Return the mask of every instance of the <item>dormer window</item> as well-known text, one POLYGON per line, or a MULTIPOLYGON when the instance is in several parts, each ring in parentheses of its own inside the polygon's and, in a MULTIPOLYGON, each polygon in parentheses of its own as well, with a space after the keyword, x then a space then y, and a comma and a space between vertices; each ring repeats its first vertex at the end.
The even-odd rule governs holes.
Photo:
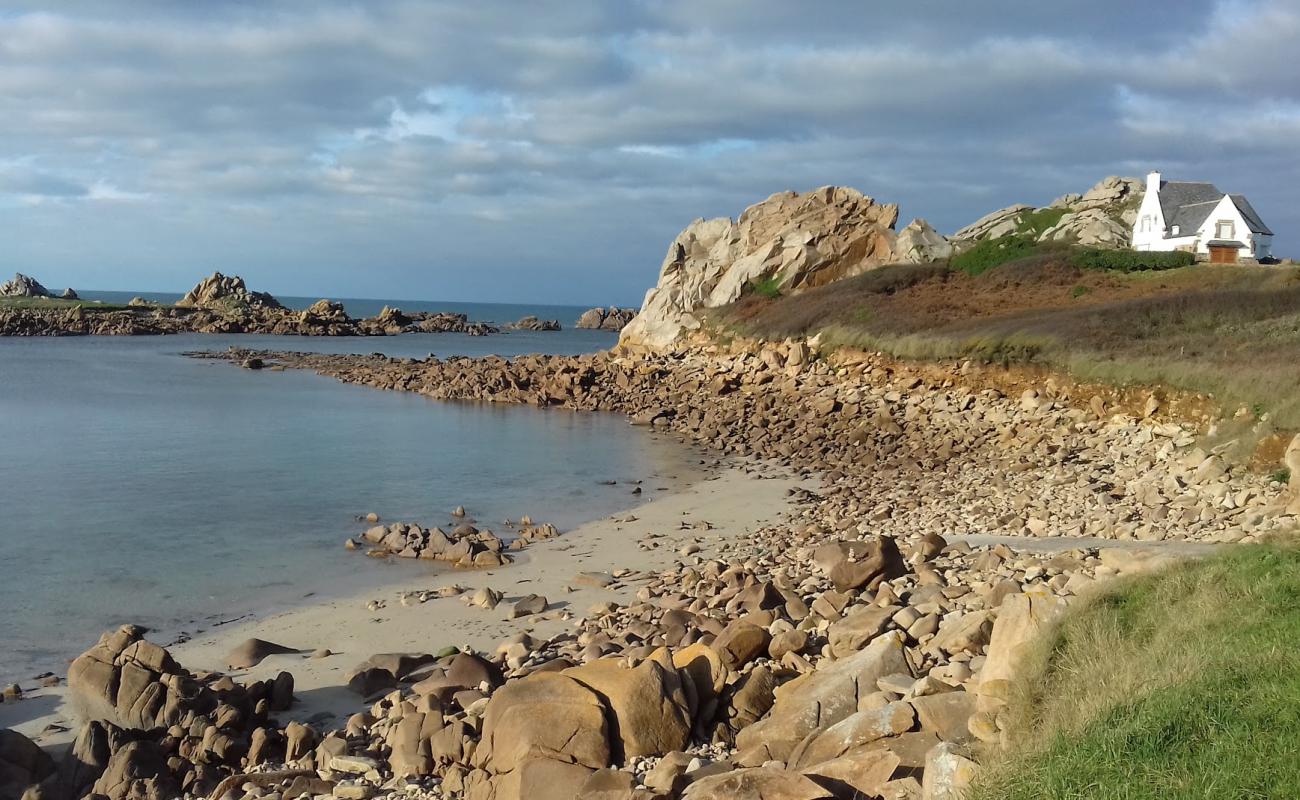
POLYGON ((1180 225, 1173 225, 1171 230, 1172 236, 1180 236, 1180 225))
POLYGON ((1235 236, 1235 226, 1232 220, 1220 220, 1216 222, 1216 239, 1225 240, 1232 240, 1235 236))

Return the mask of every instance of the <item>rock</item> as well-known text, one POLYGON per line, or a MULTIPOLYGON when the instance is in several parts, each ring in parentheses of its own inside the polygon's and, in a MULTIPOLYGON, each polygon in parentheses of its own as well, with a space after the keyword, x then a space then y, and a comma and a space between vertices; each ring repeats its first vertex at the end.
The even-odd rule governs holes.
POLYGON ((535 316, 526 316, 507 326, 507 330, 550 331, 557 331, 561 330, 560 323, 556 320, 542 320, 535 316))
POLYGON ((833 800, 834 795, 806 777, 798 773, 770 767, 757 767, 749 769, 742 769, 710 777, 691 783, 682 795, 682 800, 833 800))
POLYGON ((0 730, 0 798, 19 798, 29 786, 42 782, 54 773, 55 767, 53 759, 37 745, 21 733, 7 728, 0 730))
POLYGON ((890 621, 891 617, 900 610, 897 606, 865 606, 857 608, 841 620, 832 624, 826 632, 832 656, 842 658, 860 650, 883 631, 890 621))
POLYGON ((910 702, 915 710, 922 730, 933 732, 943 741, 961 744, 969 743, 972 738, 969 728, 969 720, 976 710, 976 695, 963 691, 954 691, 913 698, 910 702))
POLYGON ((595 770, 609 765, 611 752, 605 706, 596 693, 572 677, 554 672, 538 672, 507 683, 492 695, 484 714, 481 741, 475 753, 475 765, 499 775, 512 772, 531 759, 550 759, 578 765, 595 770))
POLYGON ((713 647, 718 653, 724 665, 731 669, 737 669, 747 664, 755 658, 766 653, 771 637, 766 630, 743 620, 736 620, 727 626, 717 637, 713 643, 713 647))
POLYGON ((546 598, 535 594, 529 594, 522 597, 511 605, 508 618, 517 619, 521 617, 543 613, 548 606, 548 602, 546 598))
POLYGON ((808 193, 782 192, 746 209, 735 222, 725 218, 693 221, 671 244, 656 286, 648 292, 639 314, 621 331, 620 345, 658 350, 669 347, 682 333, 700 327, 696 311, 732 303, 753 283, 772 278, 785 293, 820 286, 894 261, 896 205, 880 204, 851 188, 824 187, 808 193))
POLYGON ((827 760, 800 770, 820 785, 834 791, 837 798, 881 797, 896 798, 913 798, 916 794, 896 793, 889 792, 885 787, 900 765, 900 759, 887 749, 868 746, 851 751, 844 756, 827 760))
POLYGON ((566 670, 562 674, 573 678, 598 694, 611 711, 610 740, 621 743, 611 753, 619 764, 629 758, 659 754, 684 748, 688 742, 692 721, 681 679, 674 667, 649 659, 629 670, 614 660, 604 659, 566 670))
POLYGON ((829 578, 837 590, 844 591, 866 588, 871 590, 879 581, 897 578, 906 572, 906 565, 893 537, 881 536, 870 542, 856 541, 825 545, 815 551, 814 558, 828 573, 829 578))
POLYGON ((80 300, 79 296, 71 287, 67 287, 60 295, 60 299, 69 300, 80 300))
POLYGON ((999 608, 997 619, 993 627, 983 666, 980 671, 977 691, 980 696, 981 708, 1003 705, 1009 700, 1019 667, 1026 651, 1058 616, 1066 602, 1045 589, 1006 596, 999 608))
POLYGON ((922 786, 921 800, 964 800, 978 770, 977 766, 959 746, 945 742, 931 749, 927 755, 922 786))
POLYGON ((268 656, 277 654, 296 653, 295 649, 257 638, 250 638, 234 648, 228 653, 225 659, 226 665, 232 669, 247 669, 257 665, 268 656))
POLYGON ((176 303, 177 308, 199 308, 226 311, 246 311, 250 309, 283 309, 282 305, 268 293, 249 291, 240 276, 225 276, 215 271, 212 275, 202 280, 176 303))
POLYGON ((0 297, 51 297, 50 292, 36 280, 21 273, 16 273, 12 280, 0 284, 0 297))
POLYGON ((858 698, 875 691, 877 680, 885 675, 910 672, 903 650, 903 639, 897 632, 889 632, 878 637, 867 647, 851 656, 825 665, 778 688, 774 706, 768 716, 739 732, 735 743, 740 751, 748 751, 761 745, 772 758, 783 761, 787 760, 795 746, 812 732, 826 728, 857 712, 858 698))
POLYGON ((612 306, 608 308, 592 308, 582 314, 574 326, 579 329, 599 329, 620 332, 635 316, 638 310, 629 308, 620 308, 612 306))
POLYGON ((474 606, 486 609, 494 609, 501 601, 503 597, 502 593, 486 586, 477 590, 468 600, 468 604, 474 606))
POLYGON ((926 221, 918 218, 909 223, 898 235, 894 249, 897 263, 912 263, 919 264, 947 260, 953 253, 953 246, 926 221))
POLYGON ((1024 204, 1016 204, 990 213, 954 233, 951 238, 954 241, 975 241, 996 238, 1017 232, 1022 216, 1027 212, 1033 211, 1035 207, 1024 204))
POLYGON ((865 710, 854 713, 817 734, 791 755, 791 766, 802 769, 839 757, 850 751, 887 737, 897 735, 911 730, 917 719, 913 706, 906 702, 892 702, 879 708, 865 710))
POLYGON ((180 788, 168 767, 165 752, 155 743, 147 740, 127 742, 112 754, 103 774, 94 784, 91 792, 115 800, 171 800, 180 795, 180 788))

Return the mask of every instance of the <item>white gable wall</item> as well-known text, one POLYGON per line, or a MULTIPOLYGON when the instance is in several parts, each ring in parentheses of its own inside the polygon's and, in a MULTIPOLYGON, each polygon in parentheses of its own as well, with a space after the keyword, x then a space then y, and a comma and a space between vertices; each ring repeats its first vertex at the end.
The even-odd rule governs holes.
POLYGON ((1240 242, 1245 246, 1238 251, 1238 258, 1249 258, 1256 257, 1254 236, 1246 220, 1229 196, 1225 195, 1197 232, 1196 253, 1208 254, 1208 242, 1215 240, 1227 240, 1240 242))
POLYGON ((1159 172, 1151 172, 1147 178, 1147 187, 1133 228, 1132 241, 1133 249, 1143 251, 1173 250, 1175 247, 1169 245, 1169 240, 1164 240, 1165 222, 1159 199, 1159 191, 1161 176, 1159 172))

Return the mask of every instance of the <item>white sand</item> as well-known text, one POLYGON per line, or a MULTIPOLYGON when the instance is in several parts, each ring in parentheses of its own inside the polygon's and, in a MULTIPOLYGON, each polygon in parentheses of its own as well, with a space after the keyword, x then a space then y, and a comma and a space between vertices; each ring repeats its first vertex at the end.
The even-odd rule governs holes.
MULTIPOLYGON (((297 702, 287 717, 339 722, 362 707, 362 698, 345 688, 348 671, 373 654, 389 652, 435 652, 447 646, 466 646, 490 653, 501 641, 523 630, 547 637, 571 625, 560 617, 566 611, 577 617, 599 601, 631 602, 641 582, 619 583, 608 589, 585 588, 565 591, 580 571, 663 570, 680 560, 678 550, 688 542, 699 542, 706 554, 716 540, 739 536, 779 517, 789 508, 788 490, 801 482, 791 477, 763 477, 770 469, 732 466, 711 477, 610 518, 588 523, 551 541, 534 544, 511 565, 488 571, 447 570, 419 581, 387 582, 362 594, 340 597, 209 632, 170 649, 179 662, 190 670, 225 670, 225 654, 251 636, 298 649, 304 653, 270 656, 253 669, 229 673, 241 681, 273 677, 284 669, 294 674, 297 702), (452 583, 467 587, 466 595, 485 585, 504 593, 505 599, 494 611, 467 606, 459 597, 436 599, 406 607, 399 603, 398 592, 431 589, 452 583), (508 620, 510 601, 530 592, 546 596, 552 605, 544 615, 508 620), (650 534, 659 534, 657 549, 642 549, 637 543, 650 534), (319 660, 306 656, 320 647, 336 654, 319 660), (374 612, 366 607, 369 600, 382 600, 386 606, 374 612), (705 531, 692 526, 705 521, 713 527, 705 531)), ((73 711, 62 704, 62 689, 34 691, 21 703, 0 705, 0 726, 13 727, 49 746, 73 737, 77 724, 73 711), (40 734, 51 722, 68 727, 69 732, 40 734)), ((358 570, 375 569, 377 583, 385 572, 362 556, 340 552, 339 558, 356 558, 358 570)))

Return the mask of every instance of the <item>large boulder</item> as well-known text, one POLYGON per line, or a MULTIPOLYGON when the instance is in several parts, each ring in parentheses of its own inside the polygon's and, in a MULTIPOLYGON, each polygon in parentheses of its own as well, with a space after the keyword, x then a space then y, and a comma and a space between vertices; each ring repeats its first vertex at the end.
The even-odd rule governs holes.
POLYGON ((225 276, 219 272, 215 272, 202 280, 175 304, 180 308, 201 308, 222 311, 231 311, 253 309, 282 309, 283 307, 273 296, 264 292, 255 292, 248 289, 240 276, 225 276))
POLYGON ((1032 233, 1039 242, 1065 242, 1088 246, 1118 249, 1130 246, 1133 224, 1145 190, 1144 182, 1135 178, 1111 176, 1104 179, 1083 194, 1066 194, 1042 209, 1020 203, 988 214, 953 234, 950 241, 961 248, 986 239, 994 239, 1013 234, 1032 233), (1031 214, 1056 209, 1062 214, 1050 226, 1030 225, 1031 214))
POLYGON ((168 767, 166 754, 156 743, 146 740, 127 743, 113 753, 104 771, 92 788, 92 794, 102 795, 112 800, 172 800, 180 795, 180 788, 168 767))
POLYGON ((1065 605, 1065 600, 1044 589, 1008 595, 1000 605, 987 648, 985 661, 979 675, 977 690, 981 710, 997 710, 1009 700, 1027 651, 1059 616, 1065 605))
POLYGON ((547 759, 581 766, 593 770, 609 766, 611 754, 606 708, 598 694, 573 677, 555 672, 539 672, 507 683, 493 694, 484 713, 481 741, 475 752, 475 764, 498 776, 511 773, 531 759, 547 759))
POLYGON ((563 672, 598 694, 611 710, 611 740, 617 744, 613 753, 615 760, 622 762, 629 758, 661 754, 683 748, 687 745, 692 724, 687 698, 681 678, 670 662, 666 665, 654 660, 646 660, 634 668, 626 668, 613 658, 591 662, 563 672))
POLYGON ((794 772, 768 767, 747 768, 705 778, 691 784, 682 795, 682 800, 832 800, 834 795, 809 778, 794 772))
POLYGON ((11 729, 0 729, 0 800, 17 800, 29 786, 39 783, 49 777, 55 770, 54 762, 48 754, 24 735, 11 729))
POLYGON ((727 218, 694 221, 672 243, 661 268, 657 285, 648 292, 640 312, 622 331, 620 344, 659 350, 670 346, 681 334, 700 326, 698 311, 735 302, 752 283, 771 280, 783 291, 794 291, 824 285, 894 261, 898 206, 880 203, 849 187, 824 187, 808 193, 782 192, 748 208, 735 222, 727 218))
POLYGON ((953 254, 953 247, 946 238, 931 226, 926 220, 917 218, 899 232, 895 246, 896 260, 900 263, 928 263, 945 260, 953 254))
POLYGON ((877 681, 887 675, 912 672, 905 656, 901 633, 892 631, 877 637, 869 646, 849 657, 827 663, 776 689, 774 707, 767 717, 739 732, 736 741, 738 750, 755 754, 760 764, 769 759, 787 761, 796 746, 812 733, 829 727, 857 712, 858 699, 877 690, 877 681))
POLYGON ((50 292, 36 280, 20 273, 16 273, 14 279, 0 284, 0 297, 51 297, 50 292))

